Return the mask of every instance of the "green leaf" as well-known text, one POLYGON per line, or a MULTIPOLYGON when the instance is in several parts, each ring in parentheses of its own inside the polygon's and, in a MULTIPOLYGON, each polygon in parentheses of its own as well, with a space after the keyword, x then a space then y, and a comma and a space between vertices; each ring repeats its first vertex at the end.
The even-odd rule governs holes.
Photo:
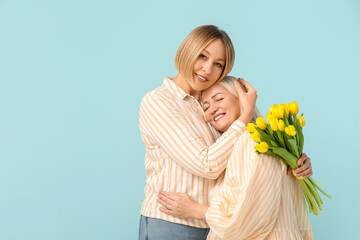
POLYGON ((258 134, 259 132, 259 136, 261 140, 261 141, 265 142, 270 146, 274 147, 278 147, 279 145, 279 144, 276 140, 273 135, 269 135, 264 131, 258 128, 257 127, 258 134))
POLYGON ((285 127, 289 126, 289 121, 287 117, 286 118, 286 113, 284 112, 283 120, 285 124, 285 127))
POLYGON ((299 133, 299 154, 301 155, 303 152, 304 138, 302 130, 302 128, 300 128, 299 133))
MULTIPOLYGON (((294 116, 294 126, 297 132, 296 136, 295 134, 296 142, 299 144, 299 135, 298 133, 301 128, 300 124, 298 119, 294 116)), ((299 145, 298 146, 299 149, 299 145)))
POLYGON ((294 155, 284 148, 272 148, 272 151, 282 159, 286 161, 283 161, 293 169, 297 168, 298 167, 296 163, 297 162, 297 158, 294 155))
POLYGON ((332 197, 324 191, 323 191, 312 177, 310 177, 309 180, 317 189, 327 197, 331 199, 332 197))
POLYGON ((271 155, 275 157, 280 157, 278 156, 270 149, 268 149, 268 151, 266 153, 271 155))
POLYGON ((295 139, 290 139, 288 140, 290 147, 291 145, 291 151, 297 158, 301 158, 300 157, 297 146, 295 139))
POLYGON ((293 146, 290 141, 290 140, 294 140, 294 138, 293 137, 288 135, 285 132, 284 134, 284 138, 285 142, 284 140, 286 147, 286 149, 291 152, 294 156, 298 156, 298 152, 296 151, 295 150, 293 146))
POLYGON ((289 124, 289 125, 293 125, 294 123, 291 115, 289 112, 289 117, 287 117, 289 124))
POLYGON ((286 148, 286 146, 284 140, 283 132, 279 131, 277 131, 277 134, 279 142, 281 147, 286 148))

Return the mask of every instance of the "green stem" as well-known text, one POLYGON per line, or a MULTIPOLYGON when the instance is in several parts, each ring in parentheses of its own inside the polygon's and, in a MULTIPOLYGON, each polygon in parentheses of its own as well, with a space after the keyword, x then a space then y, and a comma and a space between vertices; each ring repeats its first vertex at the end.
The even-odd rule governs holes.
POLYGON ((320 196, 319 195, 319 194, 316 189, 312 184, 310 180, 306 179, 305 180, 306 183, 309 187, 310 191, 312 194, 319 208, 319 210, 322 210, 322 200, 320 196))
POLYGON ((306 187, 305 188, 307 189, 307 193, 309 193, 309 195, 308 196, 311 203, 313 212, 315 215, 319 215, 320 213, 318 206, 315 200, 313 195, 311 193, 311 186, 309 186, 306 182, 307 179, 304 179, 304 183, 306 187))
POLYGON ((308 205, 309 211, 310 213, 314 211, 312 210, 313 208, 309 198, 309 190, 305 184, 303 180, 299 180, 300 183, 303 191, 304 197, 308 205))
POLYGON ((312 183, 320 192, 326 196, 331 199, 332 197, 322 190, 316 182, 311 176, 309 179, 312 183))

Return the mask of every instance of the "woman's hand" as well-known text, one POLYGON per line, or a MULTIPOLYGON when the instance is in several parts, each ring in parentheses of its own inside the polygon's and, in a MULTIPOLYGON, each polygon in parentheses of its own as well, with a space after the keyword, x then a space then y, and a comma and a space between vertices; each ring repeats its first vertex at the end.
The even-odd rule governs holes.
MULTIPOLYGON (((298 166, 301 166, 294 170, 295 175, 298 177, 308 178, 312 176, 313 173, 311 164, 310 159, 305 153, 303 153, 297 163, 298 166)), ((288 175, 292 173, 292 170, 288 168, 288 172, 287 173, 288 175)))
POLYGON ((177 193, 164 192, 160 192, 158 196, 157 202, 163 206, 159 210, 171 216, 182 218, 190 218, 205 219, 205 214, 209 206, 202 205, 197 202, 191 197, 187 194, 176 192, 177 193))
POLYGON ((252 120, 256 103, 257 97, 257 91, 247 82, 244 79, 240 78, 238 80, 239 82, 234 83, 235 88, 239 96, 239 98, 241 109, 241 114, 238 120, 239 120, 247 124, 252 120), (245 88, 245 90, 240 86, 239 81, 245 88))

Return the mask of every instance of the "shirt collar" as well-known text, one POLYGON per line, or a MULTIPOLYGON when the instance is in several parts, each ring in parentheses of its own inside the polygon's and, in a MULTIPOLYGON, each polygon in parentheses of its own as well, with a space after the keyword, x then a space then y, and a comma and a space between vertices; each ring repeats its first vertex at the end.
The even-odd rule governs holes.
POLYGON ((188 94, 181 88, 172 81, 172 78, 168 77, 165 77, 163 83, 163 87, 167 88, 170 92, 172 94, 182 99, 183 101, 186 97, 190 97, 192 96, 188 94))

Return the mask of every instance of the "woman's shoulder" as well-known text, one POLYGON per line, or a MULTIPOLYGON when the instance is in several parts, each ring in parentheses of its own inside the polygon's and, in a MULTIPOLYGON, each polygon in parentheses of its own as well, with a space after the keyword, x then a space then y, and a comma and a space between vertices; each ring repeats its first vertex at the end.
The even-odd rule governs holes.
POLYGON ((161 87, 156 88, 145 94, 142 100, 142 104, 144 103, 158 101, 171 100, 171 95, 167 89, 163 86, 159 86, 161 87))
POLYGON ((232 155, 233 159, 234 157, 237 158, 246 159, 246 161, 251 161, 250 159, 254 158, 253 157, 253 153, 255 152, 254 147, 256 144, 252 138, 251 137, 250 133, 248 131, 244 131, 239 137, 237 141, 234 146, 234 149, 232 155))
POLYGON ((251 134, 247 131, 246 131, 242 133, 239 138, 237 142, 237 146, 240 147, 253 148, 256 144, 256 142, 251 138, 251 134))

